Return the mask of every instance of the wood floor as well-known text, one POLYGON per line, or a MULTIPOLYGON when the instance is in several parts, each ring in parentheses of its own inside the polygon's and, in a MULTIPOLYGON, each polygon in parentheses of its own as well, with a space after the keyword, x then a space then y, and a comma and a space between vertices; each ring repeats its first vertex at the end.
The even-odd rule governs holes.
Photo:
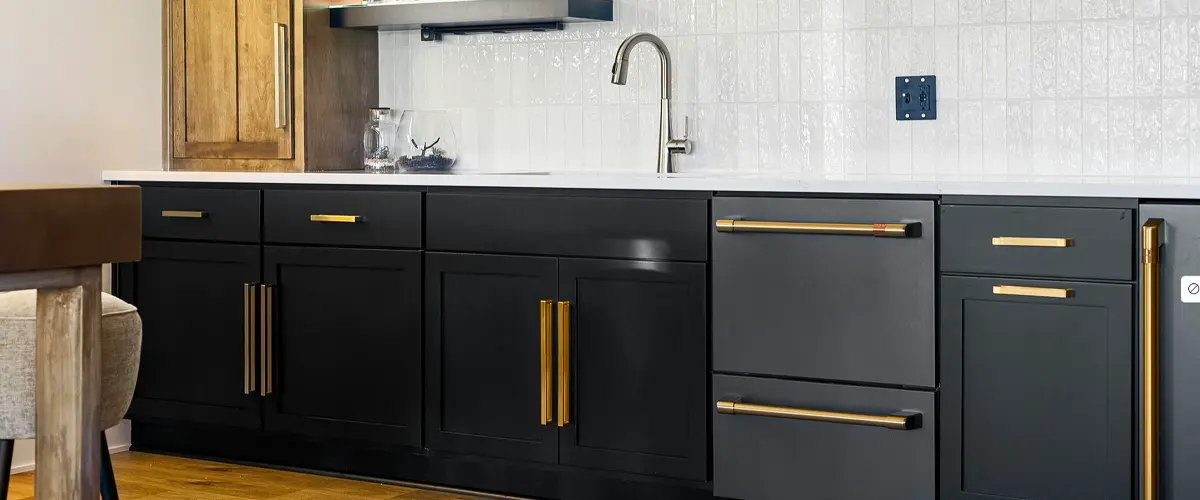
MULTIPOLYGON (((506 498, 493 496, 476 496, 466 492, 454 492, 396 486, 243 466, 132 452, 113 455, 113 463, 121 500, 478 500, 482 498, 506 498)), ((7 500, 34 500, 33 472, 13 476, 7 500)))

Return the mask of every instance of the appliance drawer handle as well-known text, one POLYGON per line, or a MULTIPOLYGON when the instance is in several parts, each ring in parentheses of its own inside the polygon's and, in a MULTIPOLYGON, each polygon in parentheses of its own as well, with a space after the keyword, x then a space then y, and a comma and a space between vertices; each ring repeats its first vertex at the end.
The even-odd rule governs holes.
POLYGON ((840 235, 903 238, 917 236, 920 223, 884 223, 862 224, 759 221, 722 219, 716 221, 715 225, 717 232, 738 233, 745 232, 766 233, 840 235))
POLYGON ((1043 238, 1021 237, 992 237, 992 246, 1016 247, 1064 248, 1071 247, 1075 244, 1072 238, 1043 238))
POLYGON ((1024 286, 1002 285, 995 285, 992 290, 994 295, 1036 297, 1044 298, 1065 299, 1074 297, 1074 289, 1062 288, 1028 287, 1024 286))
POLYGON ((839 412, 752 404, 734 401, 718 401, 716 405, 718 413, 733 415, 746 415, 823 422, 880 427, 896 430, 912 430, 922 428, 921 413, 908 411, 885 415, 879 415, 839 412))
POLYGON ((1160 316, 1161 252, 1162 248, 1161 233, 1162 219, 1150 219, 1142 227, 1142 351, 1143 355, 1142 364, 1142 412, 1143 416, 1142 455, 1142 483, 1143 487, 1142 500, 1159 500, 1160 460, 1160 376, 1160 316))
POLYGON ((310 215, 310 222, 334 223, 346 223, 355 224, 363 222, 363 217, 356 215, 339 215, 317 214, 310 215))
POLYGON ((193 211, 171 210, 163 210, 160 215, 165 218, 175 218, 198 219, 208 218, 209 213, 206 211, 193 211))

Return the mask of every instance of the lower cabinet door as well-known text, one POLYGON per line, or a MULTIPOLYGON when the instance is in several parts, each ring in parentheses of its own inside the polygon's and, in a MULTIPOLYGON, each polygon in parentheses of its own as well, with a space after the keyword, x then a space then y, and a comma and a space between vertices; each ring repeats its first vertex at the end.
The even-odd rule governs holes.
POLYGON ((713 375, 713 392, 717 407, 713 417, 713 479, 715 496, 743 500, 930 500, 936 498, 936 439, 935 394, 931 392, 838 385, 723 375, 713 375))
POLYGON ((118 279, 121 297, 137 306, 143 321, 143 346, 136 391, 128 416, 135 421, 172 421, 258 429, 261 424, 261 399, 247 390, 254 381, 248 370, 250 360, 247 338, 253 335, 246 322, 250 288, 260 278, 260 246, 254 245, 217 244, 146 241, 143 245, 143 258, 140 262, 120 265, 118 279))
POLYGON ((942 381, 941 500, 1128 500, 1132 496, 1133 391, 1133 285, 1017 280, 996 278, 948 277, 942 278, 941 365, 942 381))
POLYGON ((569 357, 568 378, 560 379, 570 389, 561 405, 569 405, 560 437, 560 461, 565 465, 700 480, 707 480, 707 408, 708 392, 706 306, 706 264, 574 259, 560 259, 560 296, 569 303, 569 331, 559 335, 569 334, 568 350, 559 352, 569 357))
POLYGON ((272 361, 264 366, 268 375, 260 384, 259 394, 267 394, 263 423, 266 430, 293 433, 323 438, 346 439, 414 446, 421 446, 421 252, 411 251, 285 247, 266 247, 264 283, 272 288, 263 292, 271 302, 258 311, 267 322, 260 332, 266 358, 272 361))
POLYGON ((543 334, 550 335, 553 328, 553 301, 557 296, 557 258, 439 253, 427 253, 425 273, 426 446, 434 450, 545 463, 558 463, 558 430, 553 421, 553 379, 549 356, 551 348, 542 344, 543 334), (551 301, 545 308, 542 301, 551 301))

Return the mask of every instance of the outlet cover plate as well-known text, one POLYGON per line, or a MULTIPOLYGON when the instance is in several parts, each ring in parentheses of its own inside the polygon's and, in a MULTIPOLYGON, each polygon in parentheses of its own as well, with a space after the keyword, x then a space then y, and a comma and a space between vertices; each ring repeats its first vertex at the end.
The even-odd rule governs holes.
POLYGON ((901 76, 896 78, 896 120, 903 121, 937 120, 937 93, 936 76, 930 75, 919 75, 917 76, 901 76))

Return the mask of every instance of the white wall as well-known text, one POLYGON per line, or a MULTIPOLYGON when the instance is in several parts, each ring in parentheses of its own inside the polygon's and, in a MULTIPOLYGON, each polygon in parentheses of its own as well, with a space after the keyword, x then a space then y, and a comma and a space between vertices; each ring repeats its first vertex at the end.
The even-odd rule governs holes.
MULTIPOLYGON (((56 0, 4 2, 5 13, 0 23, 0 182, 79 183, 99 183, 104 169, 162 169, 162 9, 156 0, 56 0)), ((32 442, 19 442, 14 455, 14 470, 29 470, 33 465, 32 442)), ((128 425, 109 431, 110 446, 120 449, 129 446, 128 425)))

